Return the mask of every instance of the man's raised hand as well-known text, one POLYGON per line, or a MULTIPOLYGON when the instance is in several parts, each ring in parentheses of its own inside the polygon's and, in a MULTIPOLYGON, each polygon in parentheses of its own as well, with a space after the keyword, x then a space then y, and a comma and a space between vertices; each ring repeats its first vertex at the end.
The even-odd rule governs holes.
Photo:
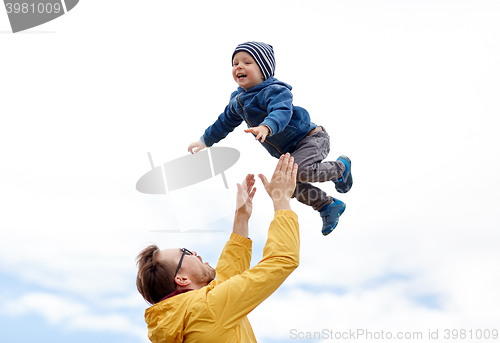
POLYGON ((254 187, 255 181, 253 174, 248 174, 242 184, 237 184, 236 213, 247 217, 247 220, 251 216, 253 205, 252 201, 256 191, 256 188, 254 187))
POLYGON ((264 175, 260 174, 259 175, 268 194, 271 198, 274 205, 275 211, 283 209, 290 209, 290 200, 293 194, 296 184, 297 171, 298 167, 294 162, 294 158, 288 153, 281 156, 278 162, 277 166, 270 182, 267 179, 264 175))

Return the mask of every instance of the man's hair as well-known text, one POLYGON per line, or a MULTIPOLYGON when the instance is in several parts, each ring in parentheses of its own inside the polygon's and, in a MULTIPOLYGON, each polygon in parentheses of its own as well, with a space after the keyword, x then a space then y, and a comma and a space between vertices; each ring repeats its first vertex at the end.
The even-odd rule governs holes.
POLYGON ((139 292, 148 303, 155 304, 163 298, 177 289, 177 285, 174 280, 175 266, 172 262, 162 261, 155 261, 156 254, 160 252, 159 248, 155 245, 150 245, 140 252, 136 259, 137 260, 138 272, 136 283, 139 292))

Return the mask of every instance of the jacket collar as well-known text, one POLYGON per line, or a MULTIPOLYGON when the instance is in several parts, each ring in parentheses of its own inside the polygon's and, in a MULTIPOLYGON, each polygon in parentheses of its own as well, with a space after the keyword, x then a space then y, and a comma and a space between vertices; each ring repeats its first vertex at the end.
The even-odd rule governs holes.
POLYGON ((237 89, 239 93, 245 92, 249 93, 253 92, 257 92, 268 86, 272 84, 279 84, 284 86, 290 89, 291 91, 292 87, 284 82, 280 81, 274 77, 269 77, 269 78, 262 82, 258 85, 252 88, 247 91, 246 92, 244 88, 240 87, 237 89))
POLYGON ((169 294, 165 297, 160 300, 160 302, 176 295, 184 293, 190 291, 194 290, 192 289, 183 289, 181 290, 177 290, 169 294))

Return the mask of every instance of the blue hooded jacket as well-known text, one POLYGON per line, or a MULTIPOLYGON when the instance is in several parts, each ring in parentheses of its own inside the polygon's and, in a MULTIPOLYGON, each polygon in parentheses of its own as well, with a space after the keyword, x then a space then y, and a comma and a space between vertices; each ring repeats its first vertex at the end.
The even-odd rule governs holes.
POLYGON ((245 120, 248 127, 256 127, 260 125, 267 125, 270 129, 270 133, 262 144, 272 156, 278 158, 287 152, 292 153, 300 140, 306 136, 308 132, 317 126, 310 121, 309 113, 304 109, 292 104, 292 86, 271 77, 246 92, 241 86, 231 94, 230 100, 224 111, 212 125, 206 129, 204 134, 200 139, 202 143, 209 147, 223 139, 245 120))

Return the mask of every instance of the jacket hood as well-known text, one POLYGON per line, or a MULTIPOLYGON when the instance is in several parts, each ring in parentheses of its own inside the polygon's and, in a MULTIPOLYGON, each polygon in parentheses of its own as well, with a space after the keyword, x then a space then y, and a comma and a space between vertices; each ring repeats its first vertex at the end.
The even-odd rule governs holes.
POLYGON ((208 292, 215 287, 217 281, 213 280, 209 285, 197 290, 190 290, 182 293, 174 292, 156 304, 145 310, 145 320, 148 326, 148 335, 150 340, 154 343, 181 343, 184 338, 184 330, 186 322, 186 315, 201 299, 205 299, 208 292))
POLYGON ((290 91, 292 90, 292 86, 284 82, 280 81, 274 77, 270 77, 258 85, 252 88, 247 91, 243 88, 242 87, 238 87, 238 91, 239 93, 243 92, 249 92, 247 93, 253 92, 257 92, 270 85, 279 85, 287 87, 290 91))
POLYGON ((145 320, 148 326, 149 332, 149 338, 154 342, 160 341, 167 343, 175 343, 183 341, 183 327, 185 314, 189 305, 189 297, 185 296, 191 292, 188 292, 179 294, 163 300, 147 309, 145 313, 145 320), (153 336, 156 338, 153 340, 153 336))

